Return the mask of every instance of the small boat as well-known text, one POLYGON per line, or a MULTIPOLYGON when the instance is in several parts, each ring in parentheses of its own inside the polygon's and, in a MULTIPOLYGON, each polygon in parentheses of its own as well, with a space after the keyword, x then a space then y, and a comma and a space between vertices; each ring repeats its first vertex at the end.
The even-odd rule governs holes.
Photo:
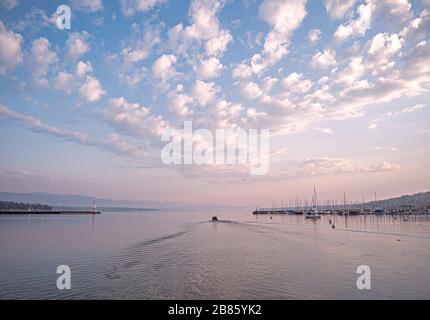
POLYGON ((217 222, 220 220, 216 217, 218 216, 213 216, 212 218, 212 222, 217 222))
POLYGON ((321 217, 318 212, 318 204, 316 188, 314 186, 314 192, 312 201, 314 205, 314 208, 306 213, 305 215, 305 219, 311 219, 315 221, 316 220, 321 219, 321 217))
POLYGON ((316 220, 321 219, 321 216, 317 214, 315 214, 307 213, 305 217, 307 219, 311 219, 316 220))
POLYGON ((307 219, 311 219, 316 220, 321 219, 321 215, 319 214, 317 209, 312 209, 314 210, 311 210, 307 212, 306 211, 305 218, 307 219))
POLYGON ((380 208, 375 208, 372 213, 374 215, 378 215, 376 216, 383 215, 385 212, 386 211, 380 208))

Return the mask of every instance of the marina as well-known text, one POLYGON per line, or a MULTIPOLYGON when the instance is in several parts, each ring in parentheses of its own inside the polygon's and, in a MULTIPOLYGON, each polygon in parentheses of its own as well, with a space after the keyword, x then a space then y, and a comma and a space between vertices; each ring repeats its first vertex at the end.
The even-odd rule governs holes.
POLYGON ((276 201, 273 201, 272 208, 256 208, 253 212, 254 215, 304 215, 308 218, 314 218, 318 219, 318 215, 360 216, 358 215, 391 215, 395 216, 418 215, 426 215, 430 214, 430 192, 411 195, 405 195, 401 197, 377 201, 375 193, 375 200, 371 202, 365 202, 363 197, 362 204, 355 201, 348 201, 344 191, 342 204, 337 200, 329 200, 324 204, 320 203, 317 197, 316 188, 315 188, 310 202, 305 199, 300 200, 298 199, 291 201, 281 201, 281 206, 277 207, 276 201))

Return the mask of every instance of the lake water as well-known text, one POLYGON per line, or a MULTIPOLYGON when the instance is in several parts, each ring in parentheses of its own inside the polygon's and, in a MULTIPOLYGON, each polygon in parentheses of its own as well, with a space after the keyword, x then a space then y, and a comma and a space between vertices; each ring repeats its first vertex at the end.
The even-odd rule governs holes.
POLYGON ((428 216, 409 217, 407 221, 389 216, 359 216, 355 217, 327 216, 315 223, 298 216, 255 216, 244 210, 217 213, 222 222, 209 222, 213 214, 206 212, 161 211, 157 212, 105 212, 97 216, 0 216, 0 299, 270 299, 430 299, 430 220, 428 216), (368 265, 371 269, 371 290, 358 290, 356 286, 357 275, 356 270, 359 265, 368 265), (58 265, 68 265, 71 269, 71 290, 58 290, 56 286, 58 265), (335 220, 336 229, 330 228, 329 219, 335 220))

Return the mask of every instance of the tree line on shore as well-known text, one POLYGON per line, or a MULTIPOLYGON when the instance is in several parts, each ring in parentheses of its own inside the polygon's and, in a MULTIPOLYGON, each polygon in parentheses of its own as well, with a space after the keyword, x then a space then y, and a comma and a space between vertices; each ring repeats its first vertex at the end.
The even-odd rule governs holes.
POLYGON ((52 207, 48 205, 44 204, 37 203, 33 204, 34 203, 29 203, 6 201, 0 201, 0 210, 7 211, 48 211, 52 210, 52 207))

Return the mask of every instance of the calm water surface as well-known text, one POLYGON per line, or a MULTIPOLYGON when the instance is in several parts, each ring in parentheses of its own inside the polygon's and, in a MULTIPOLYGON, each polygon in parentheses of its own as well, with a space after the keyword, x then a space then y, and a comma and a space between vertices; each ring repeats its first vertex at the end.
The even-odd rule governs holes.
POLYGON ((301 216, 254 216, 245 211, 217 213, 222 222, 209 223, 212 214, 205 212, 106 212, 98 216, 0 216, 0 299, 181 299, 418 299, 430 299, 430 221, 428 216, 409 217, 408 222, 388 216, 362 216, 354 217, 326 216, 318 222, 307 221, 301 216), (372 290, 361 291, 356 288, 356 268, 360 265, 369 265, 372 272, 372 290), (72 289, 59 291, 56 287, 56 267, 63 264, 71 267, 72 289), (335 220, 336 229, 330 228, 329 219, 335 220))

